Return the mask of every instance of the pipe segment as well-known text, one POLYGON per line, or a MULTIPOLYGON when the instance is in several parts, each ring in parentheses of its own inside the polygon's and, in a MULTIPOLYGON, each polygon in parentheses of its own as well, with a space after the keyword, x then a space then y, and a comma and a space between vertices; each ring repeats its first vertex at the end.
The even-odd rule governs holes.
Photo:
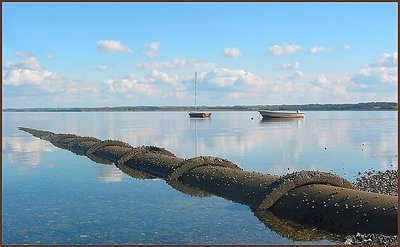
POLYGON ((281 197, 270 209, 275 215, 320 228, 330 231, 344 234, 367 233, 383 233, 389 235, 397 235, 397 197, 363 191, 318 184, 305 186, 294 189, 288 193, 288 196, 281 197))
POLYGON ((227 167, 229 168, 242 170, 241 168, 231 162, 227 160, 213 157, 207 157, 201 156, 203 157, 197 157, 190 159, 185 160, 182 162, 180 167, 173 171, 173 173, 168 176, 167 181, 168 183, 172 183, 178 180, 182 175, 195 168, 204 166, 208 166, 213 165, 211 166, 227 167))
POLYGON ((142 179, 153 178, 162 178, 173 187, 185 193, 197 196, 207 196, 216 195, 238 203, 248 205, 256 215, 266 215, 267 210, 282 219, 340 234, 369 233, 380 233, 390 235, 397 235, 397 196, 383 195, 354 189, 350 182, 340 177, 330 173, 311 171, 296 172, 282 177, 262 173, 245 171, 232 162, 215 157, 203 156, 187 159, 178 158, 170 152, 162 148, 152 146, 132 147, 126 143, 110 140, 102 141, 95 138, 78 136, 70 134, 56 134, 52 132, 20 127, 19 129, 27 132, 37 137, 48 141, 61 148, 67 149, 79 155, 85 155, 97 162, 107 164, 115 164, 119 169, 133 177, 142 179))

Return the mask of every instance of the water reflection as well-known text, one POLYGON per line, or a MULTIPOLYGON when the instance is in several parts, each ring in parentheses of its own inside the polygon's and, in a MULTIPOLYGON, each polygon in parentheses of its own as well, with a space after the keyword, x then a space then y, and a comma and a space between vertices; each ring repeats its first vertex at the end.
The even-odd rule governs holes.
MULTIPOLYGON (((153 145, 163 147, 181 157, 188 158, 200 155, 211 155, 227 159, 248 170, 280 175, 299 170, 312 170, 331 171, 350 179, 348 175, 372 168, 377 170, 398 168, 397 146, 398 141, 396 112, 377 113, 373 112, 309 112, 305 120, 283 121, 265 121, 256 118, 254 112, 216 112, 211 120, 189 119, 186 112, 146 113, 125 113, 46 113, 5 114, 3 126, 3 177, 14 176, 14 172, 28 174, 35 178, 39 174, 32 172, 37 167, 60 168, 58 175, 53 168, 46 177, 63 177, 67 166, 72 167, 63 160, 59 160, 57 155, 45 155, 60 150, 47 142, 18 131, 15 126, 24 126, 52 131, 58 133, 72 133, 83 136, 92 136, 101 139, 115 139, 127 142, 132 146, 153 145)), ((126 188, 120 182, 137 181, 133 179, 126 179, 126 175, 148 179, 146 176, 125 169, 123 173, 113 166, 96 165, 82 173, 71 168, 70 175, 85 182, 79 183, 72 183, 62 193, 72 193, 71 198, 79 197, 90 174, 95 175, 92 180, 99 181, 89 193, 105 190, 110 195, 118 194, 113 186, 119 186, 121 198, 126 198, 126 194, 142 188, 133 186, 126 188)), ((36 198, 46 202, 35 209, 39 214, 48 215, 41 211, 48 200, 56 197, 46 194, 48 188, 64 187, 56 180, 51 187, 47 185, 52 180, 46 179, 46 191, 29 184, 26 194, 15 192, 15 180, 4 179, 4 186, 14 198, 20 198, 20 203, 26 202, 33 203, 36 198), (32 198, 25 195, 36 195, 32 198)), ((296 240, 309 233, 296 234, 300 229, 293 227, 292 233, 285 232, 289 223, 276 220, 270 215, 260 215, 255 212, 256 216, 269 228, 281 235, 296 240)), ((139 208, 138 211, 146 209, 143 214, 150 215, 155 212, 153 197, 141 199, 149 193, 160 194, 158 190, 153 188, 141 193, 137 200, 151 206, 139 208)), ((112 203, 103 205, 95 199, 88 212, 93 213, 90 219, 106 215, 107 221, 112 214, 95 214, 99 212, 107 211, 112 203)), ((204 203, 201 209, 210 208, 209 197, 200 201, 190 201, 191 207, 204 203)), ((15 224, 14 214, 7 222, 16 228, 9 231, 14 233, 19 228, 15 224)), ((187 188, 179 188, 192 196, 197 191, 191 191, 187 188)), ((152 219, 142 223, 152 229, 152 219)), ((78 200, 73 200, 79 205, 78 209, 85 206, 78 200)), ((169 187, 163 183, 158 189, 162 190, 169 187)), ((249 222, 255 217, 248 217, 242 221, 249 222)), ((124 212, 128 215, 128 207, 123 207, 124 212)), ((121 216, 115 224, 126 218, 121 216)), ((156 180, 147 184, 157 184, 156 180)), ((58 202, 54 199, 54 204, 58 206, 58 202)), ((313 235, 314 240, 320 238, 313 235)), ((205 217, 202 212, 199 217, 205 217)), ((276 236, 271 237, 275 242, 276 236)), ((31 217, 31 213, 24 217, 31 217)), ((73 223, 67 227, 74 227, 73 223)), ((171 202, 165 199, 166 204, 171 202)))
POLYGON ((260 124, 270 125, 275 126, 283 126, 285 125, 290 126, 294 124, 292 123, 296 123, 299 128, 302 126, 305 120, 305 118, 263 118, 260 120, 260 124))
POLYGON ((119 169, 114 166, 108 165, 104 165, 103 167, 102 165, 98 171, 98 179, 102 182, 109 183, 116 182, 120 182, 123 180, 124 176, 120 171, 119 169))
POLYGON ((270 211, 265 210, 263 211, 255 211, 254 214, 264 225, 278 234, 282 236, 287 237, 294 241, 319 241, 327 239, 337 241, 343 240, 343 236, 342 236, 307 226, 291 221, 280 218, 276 216, 270 211))
MULTIPOLYGON (((329 236, 321 231, 302 226, 302 225, 287 221, 276 217, 271 213, 262 211, 262 212, 256 211, 258 212, 254 212, 258 219, 271 229, 272 229, 279 234, 295 241, 305 241, 324 240, 329 236), (299 230, 301 230, 301 234, 299 234, 299 230)), ((193 196, 198 196, 203 197, 212 195, 211 192, 203 191, 194 187, 187 185, 180 181, 176 181, 173 179, 167 183, 174 188, 186 194, 193 196)), ((98 171, 100 180, 104 182, 120 182, 122 178, 121 174, 117 172, 114 166, 104 165, 98 171)), ((57 138, 49 140, 51 143, 72 152, 76 152, 76 147, 63 143, 62 139, 55 137, 57 138)), ((39 133, 39 136, 33 133, 38 139, 42 137, 39 133)), ((222 195, 216 192, 215 196, 220 196, 222 195)), ((136 169, 130 166, 130 170, 136 170, 136 169)), ((95 154, 91 155, 95 157, 95 154)), ((125 171, 122 168, 121 171, 125 171)))
MULTIPOLYGON (((280 175, 297 170, 304 170, 314 167, 323 171, 331 171, 343 176, 342 167, 351 167, 355 170, 366 170, 371 167, 379 170, 388 169, 397 169, 397 118, 395 112, 383 112, 378 114, 369 112, 308 112, 306 119, 260 119, 254 122, 254 112, 216 112, 212 119, 190 119, 185 112, 141 112, 131 113, 79 113, 49 114, 37 113, 39 117, 34 114, 11 114, 5 129, 6 133, 10 132, 10 127, 21 125, 53 131, 57 133, 73 133, 83 136, 94 136, 100 139, 117 139, 128 143, 133 146, 152 145, 163 147, 181 157, 188 158, 200 155, 210 155, 228 159, 249 170, 280 175)), ((41 149, 36 147, 41 145, 51 151, 56 149, 38 140, 27 139, 23 140, 19 137, 3 136, 3 146, 6 150, 6 155, 13 163, 17 163, 16 159, 25 157, 24 166, 34 166, 40 163, 41 149), (26 149, 21 157, 15 145, 23 145, 26 149), (15 142, 13 148, 7 146, 6 142, 15 142), (38 149, 29 151, 29 147, 38 149), (18 138, 13 140, 8 138, 18 138)))
MULTIPOLYGON (((58 149, 51 144, 45 141, 27 136, 7 136, 2 139, 3 152, 9 163, 15 166, 18 173, 27 173, 31 171, 36 167, 43 164, 42 163, 43 158, 42 157, 44 152, 50 152, 54 151, 58 149)), ((49 168, 52 168, 54 164, 48 163, 45 165, 49 168)))
POLYGON ((198 156, 198 146, 197 148, 198 142, 197 137, 198 133, 197 126, 199 121, 199 124, 204 124, 209 122, 210 120, 211 122, 211 118, 189 118, 190 122, 190 124, 194 130, 193 129, 194 135, 194 142, 193 140, 194 146, 194 156, 198 156))

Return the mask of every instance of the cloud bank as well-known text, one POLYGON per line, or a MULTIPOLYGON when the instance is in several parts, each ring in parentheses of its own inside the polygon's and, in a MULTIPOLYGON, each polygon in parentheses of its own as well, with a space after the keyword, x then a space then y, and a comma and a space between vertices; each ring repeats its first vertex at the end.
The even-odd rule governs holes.
POLYGON ((384 86, 385 85, 397 85, 398 81, 398 55, 397 51, 392 54, 386 53, 381 54, 379 58, 375 61, 367 65, 358 72, 352 79, 353 82, 360 85, 364 85, 364 87, 378 85, 384 86))

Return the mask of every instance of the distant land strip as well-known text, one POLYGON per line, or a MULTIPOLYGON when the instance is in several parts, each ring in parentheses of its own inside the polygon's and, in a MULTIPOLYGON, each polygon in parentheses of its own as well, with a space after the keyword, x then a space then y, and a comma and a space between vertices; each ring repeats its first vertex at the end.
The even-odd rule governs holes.
MULTIPOLYGON (((366 102, 368 103, 345 104, 315 104, 293 105, 255 105, 215 106, 198 106, 196 111, 247 111, 270 110, 282 110, 321 111, 396 111, 398 108, 398 103, 394 102, 366 102)), ((119 112, 152 111, 193 111, 195 110, 194 106, 117 106, 115 107, 87 107, 57 108, 9 108, 3 109, 3 112, 119 112)))

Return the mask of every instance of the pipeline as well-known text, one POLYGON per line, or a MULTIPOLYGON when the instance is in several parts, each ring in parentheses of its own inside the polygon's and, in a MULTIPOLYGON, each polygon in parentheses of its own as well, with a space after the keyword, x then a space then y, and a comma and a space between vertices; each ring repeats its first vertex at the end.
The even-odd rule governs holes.
MULTIPOLYGON (((123 172, 137 179, 150 179, 161 178, 174 188, 190 195, 203 197, 216 195, 235 202, 249 206, 257 217, 265 224, 279 233, 288 236, 288 232, 296 232, 300 229, 309 229, 318 239, 330 233, 341 234, 370 233, 379 233, 389 235, 397 235, 397 196, 384 195, 355 189, 351 183, 343 178, 330 173, 314 171, 306 171, 296 172, 280 177, 273 175, 246 171, 230 161, 216 157, 203 156, 186 159, 180 158, 165 149, 154 146, 133 147, 124 142, 113 140, 102 141, 92 137, 83 137, 72 134, 61 134, 28 128, 19 127, 19 129, 47 141, 60 148, 69 150, 78 155, 86 156, 97 163, 108 164, 114 164, 123 172), (286 230, 282 229, 282 220, 292 223, 286 225, 286 230)), ((303 239, 305 234, 294 234, 294 238, 303 239)))

